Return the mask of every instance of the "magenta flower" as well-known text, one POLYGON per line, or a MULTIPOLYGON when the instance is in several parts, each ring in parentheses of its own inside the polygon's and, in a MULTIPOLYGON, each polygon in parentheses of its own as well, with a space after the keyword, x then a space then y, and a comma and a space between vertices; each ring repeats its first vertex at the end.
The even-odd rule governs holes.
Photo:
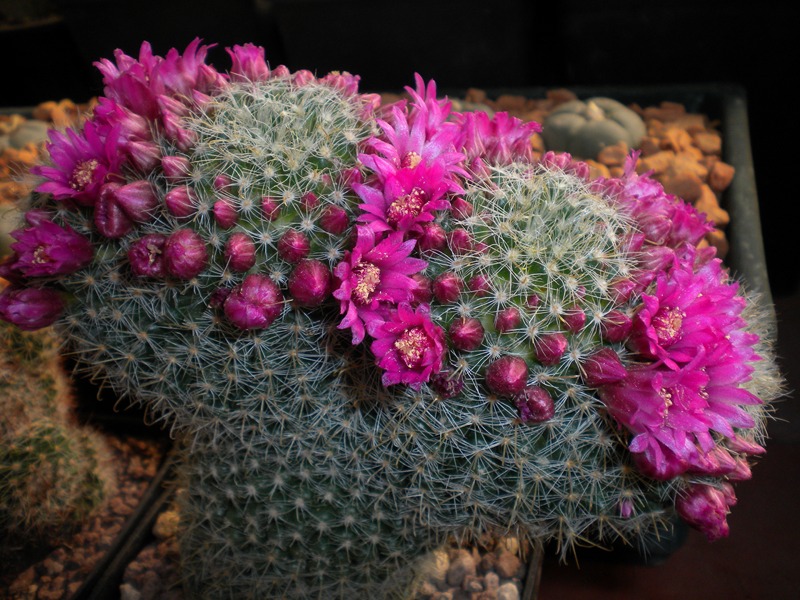
MULTIPOLYGON (((693 261, 680 263, 668 273, 659 272, 653 294, 643 294, 641 307, 633 319, 629 345, 639 353, 648 358, 660 360, 673 369, 692 360, 701 349, 714 347, 723 338, 734 330, 745 325, 740 315, 745 303, 745 299, 737 294, 738 284, 728 282, 718 258, 693 271, 693 261)), ((690 251, 690 259, 695 254, 690 251)))
MULTIPOLYGON (((700 350, 693 361, 676 370, 657 364, 629 366, 623 379, 599 386, 598 392, 612 417, 634 434, 630 447, 641 470, 650 477, 666 480, 685 472, 720 474, 720 455, 714 451, 718 446, 712 431, 734 442, 738 437, 736 429, 751 429, 755 421, 741 405, 760 404, 760 400, 740 385, 751 377, 752 368, 745 362, 754 359, 751 346, 755 340, 744 336, 739 341, 735 335, 730 339, 722 339, 712 351, 700 350)), ((729 473, 738 467, 732 462, 729 473)))
POLYGON ((33 167, 32 172, 45 178, 46 182, 39 184, 35 191, 52 194, 56 200, 71 199, 84 206, 93 206, 99 197, 102 186, 119 174, 123 156, 119 148, 118 130, 114 129, 105 136, 99 136, 97 125, 88 120, 80 133, 70 128, 62 133, 51 129, 49 133, 50 141, 46 146, 53 164, 33 167))
POLYGON ((249 274, 241 284, 232 289, 225 300, 223 309, 226 316, 234 325, 245 330, 266 328, 279 317, 283 309, 284 299, 277 285, 266 276, 258 274, 249 274))
POLYGON ((386 386, 397 384, 407 384, 414 389, 419 389, 422 383, 427 382, 433 374, 438 373, 441 368, 445 350, 443 330, 431 321, 428 305, 420 305, 414 310, 404 301, 375 332, 375 340, 371 345, 371 349, 376 358, 377 365, 383 369, 382 384, 386 386))
POLYGON ((726 517, 729 512, 729 507, 735 505, 737 500, 732 485, 723 482, 719 488, 703 484, 690 484, 686 491, 676 499, 676 508, 679 515, 689 524, 704 533, 709 541, 714 541, 728 536, 729 530, 726 517))
POLYGON ((30 331, 40 329, 51 325, 59 318, 65 307, 65 303, 57 291, 47 288, 24 288, 13 286, 7 286, 0 294, 0 319, 13 324, 23 330, 30 331))
POLYGON ((409 257, 416 243, 412 240, 403 241, 401 233, 390 234, 381 240, 376 240, 376 234, 370 227, 356 226, 357 242, 352 251, 346 253, 345 259, 334 268, 334 274, 340 283, 332 295, 340 301, 341 311, 345 316, 338 328, 350 328, 353 333, 353 344, 363 341, 366 324, 368 329, 379 322, 378 310, 382 302, 394 305, 412 300, 412 294, 417 284, 410 276, 423 270, 428 265, 425 261, 409 257))
POLYGON ((226 48, 226 52, 231 56, 232 64, 229 73, 232 81, 267 81, 270 77, 270 70, 265 59, 265 51, 263 47, 256 46, 247 42, 244 46, 234 45, 233 48, 226 48))
POLYGON ((90 263, 94 255, 93 248, 89 240, 76 232, 68 226, 62 227, 50 221, 35 218, 28 220, 30 227, 18 230, 10 234, 18 241, 10 245, 15 253, 7 264, 10 269, 26 277, 40 277, 73 273, 90 263))
POLYGON ((508 164, 514 161, 529 162, 532 157, 531 136, 541 131, 541 125, 535 122, 525 122, 504 112, 497 113, 491 118, 483 111, 460 113, 457 120, 460 128, 456 146, 462 148, 470 164, 477 158, 492 164, 508 164))
POLYGON ((365 203, 359 206, 363 212, 357 221, 368 224, 379 233, 385 231, 412 231, 417 235, 422 234, 422 224, 432 222, 435 216, 433 211, 449 209, 450 203, 444 197, 448 189, 444 168, 440 162, 436 162, 429 166, 420 164, 414 168, 403 168, 382 173, 378 180, 369 184, 354 184, 353 188, 365 203))

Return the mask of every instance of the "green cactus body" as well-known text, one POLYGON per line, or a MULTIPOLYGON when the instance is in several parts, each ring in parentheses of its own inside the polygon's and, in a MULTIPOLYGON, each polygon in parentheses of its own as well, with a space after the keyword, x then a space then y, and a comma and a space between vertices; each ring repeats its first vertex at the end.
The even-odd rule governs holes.
POLYGON ((24 540, 51 541, 83 524, 105 501, 113 491, 115 482, 108 464, 109 450, 99 434, 74 422, 73 403, 69 382, 60 364, 58 339, 51 330, 36 332, 21 332, 5 323, 0 323, 3 345, 0 351, 0 404, 3 414, 0 425, 0 527, 10 539, 19 542, 24 540))

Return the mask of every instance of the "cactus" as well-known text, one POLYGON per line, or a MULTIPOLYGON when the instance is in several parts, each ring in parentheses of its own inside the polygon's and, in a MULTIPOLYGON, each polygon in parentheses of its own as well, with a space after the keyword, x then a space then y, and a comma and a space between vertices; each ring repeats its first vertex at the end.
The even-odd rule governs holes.
POLYGON ((51 134, 51 163, 37 168, 40 195, 0 272, 15 281, 0 297, 0 317, 31 330, 57 321, 85 368, 168 423, 184 445, 182 525, 185 585, 198 596, 374 597, 408 592, 419 557, 447 540, 510 533, 538 544, 553 540, 564 557, 576 544, 622 539, 635 544, 676 513, 714 538, 726 534, 726 508, 736 500, 729 482, 749 478, 748 457, 761 452, 769 403, 782 391, 757 300, 747 296, 700 240, 711 227, 698 213, 637 172, 633 155, 620 179, 590 181, 587 167, 562 154, 533 158, 529 138, 538 128, 502 114, 454 113, 419 76, 409 100, 379 110, 374 97, 357 93, 357 77, 336 73, 321 78, 265 64, 263 50, 249 45, 229 49, 233 68, 224 75, 203 64, 207 48, 196 40, 183 52, 156 58, 144 43, 138 61, 118 51, 115 62, 100 61, 107 93, 83 129, 51 134))
POLYGON ((18 543, 51 542, 77 527, 97 511, 114 489, 113 473, 108 464, 109 450, 99 434, 74 422, 73 403, 69 381, 60 364, 59 343, 53 331, 23 332, 7 323, 0 323, 0 391, 0 398, 4 417, 0 423, 0 527, 8 537, 18 543))

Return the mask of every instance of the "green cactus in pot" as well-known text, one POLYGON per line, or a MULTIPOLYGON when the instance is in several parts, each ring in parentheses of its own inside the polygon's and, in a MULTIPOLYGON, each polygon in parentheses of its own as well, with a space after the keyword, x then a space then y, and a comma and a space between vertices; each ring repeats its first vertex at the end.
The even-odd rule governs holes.
POLYGON ((726 534, 725 513, 734 500, 731 482, 749 477, 748 456, 761 452, 768 405, 781 391, 756 301, 746 297, 709 250, 696 247, 710 227, 698 213, 635 172, 633 156, 622 179, 590 181, 586 167, 561 154, 533 160, 529 138, 539 128, 502 114, 456 113, 419 76, 408 100, 386 108, 357 91, 357 78, 340 72, 321 77, 267 66, 262 49, 250 45, 231 47, 232 68, 223 74, 205 64, 206 47, 197 42, 158 58, 145 43, 137 60, 118 51, 114 61, 100 61, 106 95, 82 130, 51 134, 50 163, 37 168, 40 195, 2 272, 14 282, 0 297, 0 317, 29 330, 56 322, 87 369, 108 380, 118 393, 146 404, 184 443, 183 556, 187 589, 204 596, 378 596, 408 593, 418 558, 444 541, 511 532, 534 543, 557 542, 563 554, 585 539, 636 541, 677 512, 713 538, 726 534))

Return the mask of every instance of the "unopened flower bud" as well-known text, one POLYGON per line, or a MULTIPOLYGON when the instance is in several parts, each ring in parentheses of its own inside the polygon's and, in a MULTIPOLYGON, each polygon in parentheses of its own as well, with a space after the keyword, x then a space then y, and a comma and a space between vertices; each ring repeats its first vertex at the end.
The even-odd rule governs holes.
POLYGON ((126 148, 132 163, 141 171, 146 172, 152 171, 160 164, 161 156, 161 151, 158 145, 150 141, 130 140, 126 144, 126 148))
POLYGON ((456 228, 449 234, 449 248, 453 254, 463 254, 473 250, 474 244, 472 236, 468 231, 462 228, 456 228))
POLYGON ((420 273, 411 274, 411 278, 417 284, 411 291, 412 297, 412 303, 417 304, 428 304, 433 300, 432 284, 431 280, 420 273))
POLYGON ((553 366, 559 363, 560 359, 566 351, 568 346, 568 339, 561 333, 547 333, 538 338, 534 343, 534 347, 537 360, 541 363, 548 366, 553 366))
POLYGON ((477 349, 483 341, 484 333, 484 329, 480 321, 474 318, 465 318, 461 319, 456 319, 451 325, 449 331, 450 340, 453 347, 463 351, 469 351, 477 349))
POLYGON ((521 319, 519 311, 516 307, 510 307, 501 311, 496 315, 494 323, 495 328, 498 332, 503 333, 511 330, 519 326, 521 319))
POLYGON ((280 212, 280 208, 279 204, 277 200, 273 198, 266 196, 262 198, 262 202, 261 204, 263 217, 268 221, 273 221, 278 218, 280 212))
POLYGON ((228 267, 235 272, 244 272, 250 269, 255 265, 256 259, 256 248, 252 239, 246 234, 242 232, 234 232, 228 239, 225 246, 225 257, 228 262, 228 267))
POLYGON ((727 483, 722 483, 719 488, 704 484, 692 484, 676 499, 676 508, 678 513, 685 521, 705 534, 709 542, 728 536, 729 530, 726 518, 729 511, 729 507, 736 504, 736 497, 732 486, 727 483))
POLYGON ((445 304, 455 302, 458 298, 463 287, 463 282, 459 277, 452 273, 447 272, 440 275, 433 281, 432 286, 433 295, 440 303, 445 304))
POLYGON ((131 221, 141 223, 147 222, 152 218, 153 212, 158 207, 159 201, 152 184, 146 180, 140 180, 125 185, 115 190, 114 194, 117 202, 126 215, 131 221))
POLYGON ((97 229, 103 236, 112 239, 116 239, 121 237, 128 233, 133 227, 133 223, 128 217, 122 209, 115 196, 116 190, 120 188, 119 184, 115 184, 109 183, 104 186, 95 205, 94 212, 94 222, 97 229))
POLYGON ((302 233, 292 229, 288 229, 283 235, 278 242, 277 249, 279 256, 284 260, 291 263, 297 263, 308 256, 310 249, 310 243, 307 237, 302 233))
POLYGON ((430 223, 423 226, 421 234, 417 241, 417 246, 421 251, 438 250, 444 248, 447 242, 447 235, 444 229, 439 225, 435 223, 430 223))
POLYGON ((349 218, 346 211, 341 207, 334 205, 329 205, 320 218, 320 225, 325 231, 335 235, 339 235, 345 232, 349 224, 349 218))
POLYGON ((520 357, 508 355, 500 358, 491 363, 486 370, 486 382, 488 387, 492 392, 502 396, 514 396, 522 392, 526 386, 528 375, 528 367, 525 361, 520 357))
POLYGON ((301 196, 301 205, 307 210, 313 210, 319 204, 319 200, 317 196, 314 192, 307 192, 301 196))
POLYGON ((469 218, 473 212, 473 205, 460 197, 456 197, 451 204, 451 214, 454 219, 461 220, 469 218))
POLYGON ((514 399, 519 412, 520 418, 524 423, 541 423, 552 419, 555 413, 555 408, 553 399, 549 392, 540 386, 534 385, 527 387, 514 399))
POLYGON ((475 275, 468 283, 468 289, 477 296, 480 297, 486 296, 491 290, 489 279, 484 275, 475 275))
POLYGON ((165 269, 169 275, 185 280, 192 279, 205 269, 208 260, 208 256, 204 241, 199 235, 191 229, 179 229, 169 236, 164 246, 163 255, 165 269))
POLYGON ((131 270, 135 275, 159 278, 164 276, 164 269, 163 252, 167 237, 160 234, 149 234, 132 243, 127 254, 131 270))
POLYGON ((59 318, 65 307, 65 303, 57 291, 47 288, 22 288, 9 285, 0 294, 0 319, 13 324, 25 331, 31 331, 50 326, 59 318))
POLYGON ((446 369, 431 376, 430 386, 440 397, 446 399, 455 397, 459 395, 463 389, 464 385, 463 378, 450 369, 446 369))
POLYGON ((189 177, 191 170, 191 165, 188 159, 182 156, 167 155, 161 158, 161 164, 164 175, 169 182, 175 183, 189 177))
POLYGON ((182 218, 191 216, 196 211, 196 201, 194 191, 190 186, 181 186, 172 189, 165 194, 165 204, 169 213, 176 217, 182 218))
POLYGON ((227 199, 220 199, 215 202, 213 206, 214 219, 221 228, 228 229, 234 226, 238 219, 238 215, 236 209, 231 200, 227 199))
POLYGON ((288 290, 295 303, 302 307, 313 308, 323 303, 330 294, 332 282, 332 276, 328 267, 319 260, 301 260, 292 272, 288 281, 288 290))
POLYGON ((244 330, 266 328, 281 315, 284 300, 279 288, 272 280, 262 274, 249 274, 241 284, 232 289, 224 304, 224 312, 227 318, 236 326, 244 330))
POLYGON ((605 347, 588 357, 581 365, 585 383, 590 387, 597 387, 618 382, 625 378, 627 372, 616 352, 611 348, 605 347))
POLYGON ((578 332, 585 326, 586 320, 586 314, 580 307, 573 307, 567 311, 562 316, 564 322, 569 330, 574 333, 578 332))
POLYGON ((603 318, 601 324, 601 329, 602 337, 607 341, 614 343, 621 342, 627 338, 631 331, 632 327, 632 320, 626 315, 620 311, 616 310, 611 310, 603 318))

